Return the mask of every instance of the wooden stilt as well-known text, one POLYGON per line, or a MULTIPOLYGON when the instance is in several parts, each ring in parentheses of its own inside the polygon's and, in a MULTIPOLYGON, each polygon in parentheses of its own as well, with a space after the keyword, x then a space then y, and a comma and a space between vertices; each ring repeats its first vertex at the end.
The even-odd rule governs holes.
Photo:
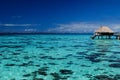
POLYGON ((118 36, 116 36, 116 39, 118 39, 118 36))
POLYGON ((111 39, 111 36, 109 36, 109 39, 111 39))
POLYGON ((102 40, 103 38, 103 36, 101 35, 102 40))

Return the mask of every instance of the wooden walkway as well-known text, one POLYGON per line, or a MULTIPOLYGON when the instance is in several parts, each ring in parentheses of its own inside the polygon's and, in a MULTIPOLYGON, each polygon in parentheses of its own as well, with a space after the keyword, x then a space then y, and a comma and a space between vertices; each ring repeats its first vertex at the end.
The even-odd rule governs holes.
POLYGON ((114 33, 114 36, 117 38, 115 39, 120 39, 120 33, 114 33))
POLYGON ((98 35, 93 34, 95 35, 91 36, 92 40, 93 39, 98 35))

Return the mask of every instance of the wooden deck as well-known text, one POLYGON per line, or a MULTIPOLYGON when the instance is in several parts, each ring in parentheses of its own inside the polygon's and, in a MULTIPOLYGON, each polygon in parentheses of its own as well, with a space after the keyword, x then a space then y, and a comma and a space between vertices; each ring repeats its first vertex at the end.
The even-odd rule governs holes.
POLYGON ((108 34, 104 33, 106 34, 103 34, 99 33, 101 34, 96 34, 96 33, 92 36, 90 37, 93 39, 95 39, 97 36, 98 40, 100 38, 101 39, 105 39, 103 38, 107 39, 111 39, 112 35, 113 36, 117 39, 120 39, 120 33, 116 32, 118 33, 109 34, 108 32, 108 34))
POLYGON ((114 36, 117 38, 115 39, 120 39, 120 33, 114 33, 114 36))

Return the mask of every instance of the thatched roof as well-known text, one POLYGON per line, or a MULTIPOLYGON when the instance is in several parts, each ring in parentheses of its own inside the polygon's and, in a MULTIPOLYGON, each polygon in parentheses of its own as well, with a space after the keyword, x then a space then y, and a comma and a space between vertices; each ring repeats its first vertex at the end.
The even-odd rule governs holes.
POLYGON ((108 27, 106 26, 101 26, 100 28, 95 31, 95 32, 100 33, 113 33, 115 32, 108 27))

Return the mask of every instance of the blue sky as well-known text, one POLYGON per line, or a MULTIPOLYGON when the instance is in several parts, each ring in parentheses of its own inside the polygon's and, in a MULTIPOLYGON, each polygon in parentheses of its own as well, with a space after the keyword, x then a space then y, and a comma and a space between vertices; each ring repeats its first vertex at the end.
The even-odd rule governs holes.
POLYGON ((108 26, 113 29, 113 30, 118 31, 120 30, 120 0, 0 0, 0 31, 3 32, 45 32, 71 32, 75 33, 82 32, 92 32, 100 26, 104 26, 102 25, 108 26))

